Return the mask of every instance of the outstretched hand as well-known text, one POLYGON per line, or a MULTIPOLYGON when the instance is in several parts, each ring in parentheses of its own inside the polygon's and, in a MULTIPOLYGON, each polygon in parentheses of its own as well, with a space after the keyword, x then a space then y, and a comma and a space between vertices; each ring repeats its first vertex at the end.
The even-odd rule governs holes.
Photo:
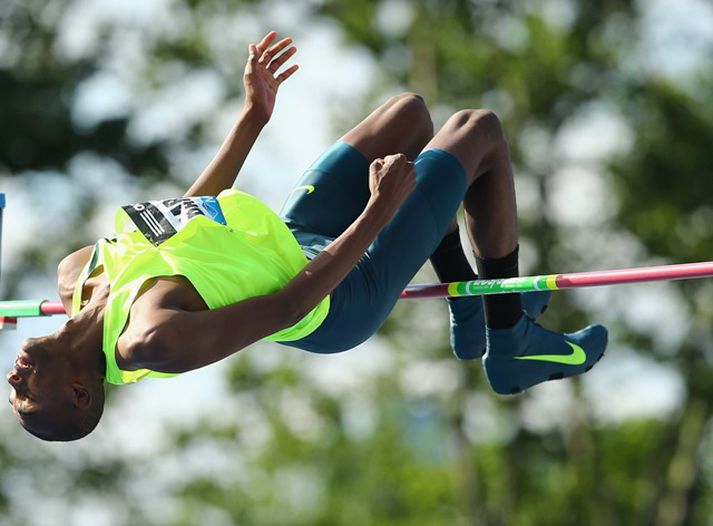
POLYGON ((294 64, 278 75, 278 71, 283 64, 296 53, 296 47, 292 46, 292 37, 287 37, 270 46, 277 36, 277 32, 271 31, 257 45, 249 44, 249 55, 243 79, 246 95, 246 105, 261 119, 267 122, 270 118, 274 109, 277 91, 280 85, 298 69, 298 65, 294 64))

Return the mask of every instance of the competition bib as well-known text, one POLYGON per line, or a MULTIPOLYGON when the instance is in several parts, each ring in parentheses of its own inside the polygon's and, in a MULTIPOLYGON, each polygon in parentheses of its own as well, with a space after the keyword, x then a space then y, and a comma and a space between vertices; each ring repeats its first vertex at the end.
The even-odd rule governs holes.
POLYGON ((217 198, 212 196, 201 196, 199 197, 188 197, 160 200, 154 200, 121 207, 129 217, 137 229, 152 243, 157 246, 164 242, 183 228, 192 219, 198 216, 205 216, 219 224, 226 225, 226 221, 217 198))

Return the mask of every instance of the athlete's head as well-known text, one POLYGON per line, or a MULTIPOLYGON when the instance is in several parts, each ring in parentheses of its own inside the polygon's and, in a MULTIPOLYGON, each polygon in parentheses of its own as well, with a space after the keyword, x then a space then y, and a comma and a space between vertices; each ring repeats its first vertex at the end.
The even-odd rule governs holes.
POLYGON ((97 425, 102 415, 104 403, 103 370, 97 359, 89 360, 81 359, 86 353, 67 345, 56 334, 25 340, 13 367, 6 377, 12 388, 9 400, 13 410, 23 427, 32 434, 44 440, 53 441, 68 441, 80 439, 90 433, 97 425))

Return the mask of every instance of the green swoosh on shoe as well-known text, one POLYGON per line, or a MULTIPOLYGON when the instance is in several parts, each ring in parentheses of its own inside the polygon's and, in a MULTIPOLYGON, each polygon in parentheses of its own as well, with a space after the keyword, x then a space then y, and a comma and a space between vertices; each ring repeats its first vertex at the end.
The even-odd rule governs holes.
POLYGON ((521 356, 515 356, 514 359, 527 360, 532 360, 556 363, 575 366, 584 364, 586 360, 586 354, 582 347, 567 340, 564 341, 572 348, 572 353, 564 355, 560 354, 529 355, 521 356))

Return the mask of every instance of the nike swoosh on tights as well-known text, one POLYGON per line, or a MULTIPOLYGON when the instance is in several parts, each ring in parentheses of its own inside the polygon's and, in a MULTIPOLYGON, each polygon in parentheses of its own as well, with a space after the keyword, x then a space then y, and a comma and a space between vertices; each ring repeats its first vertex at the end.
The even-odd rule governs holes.
POLYGON ((316 188, 312 185, 302 185, 294 188, 292 191, 293 192, 300 190, 306 190, 306 194, 308 194, 312 193, 315 189, 316 188))

